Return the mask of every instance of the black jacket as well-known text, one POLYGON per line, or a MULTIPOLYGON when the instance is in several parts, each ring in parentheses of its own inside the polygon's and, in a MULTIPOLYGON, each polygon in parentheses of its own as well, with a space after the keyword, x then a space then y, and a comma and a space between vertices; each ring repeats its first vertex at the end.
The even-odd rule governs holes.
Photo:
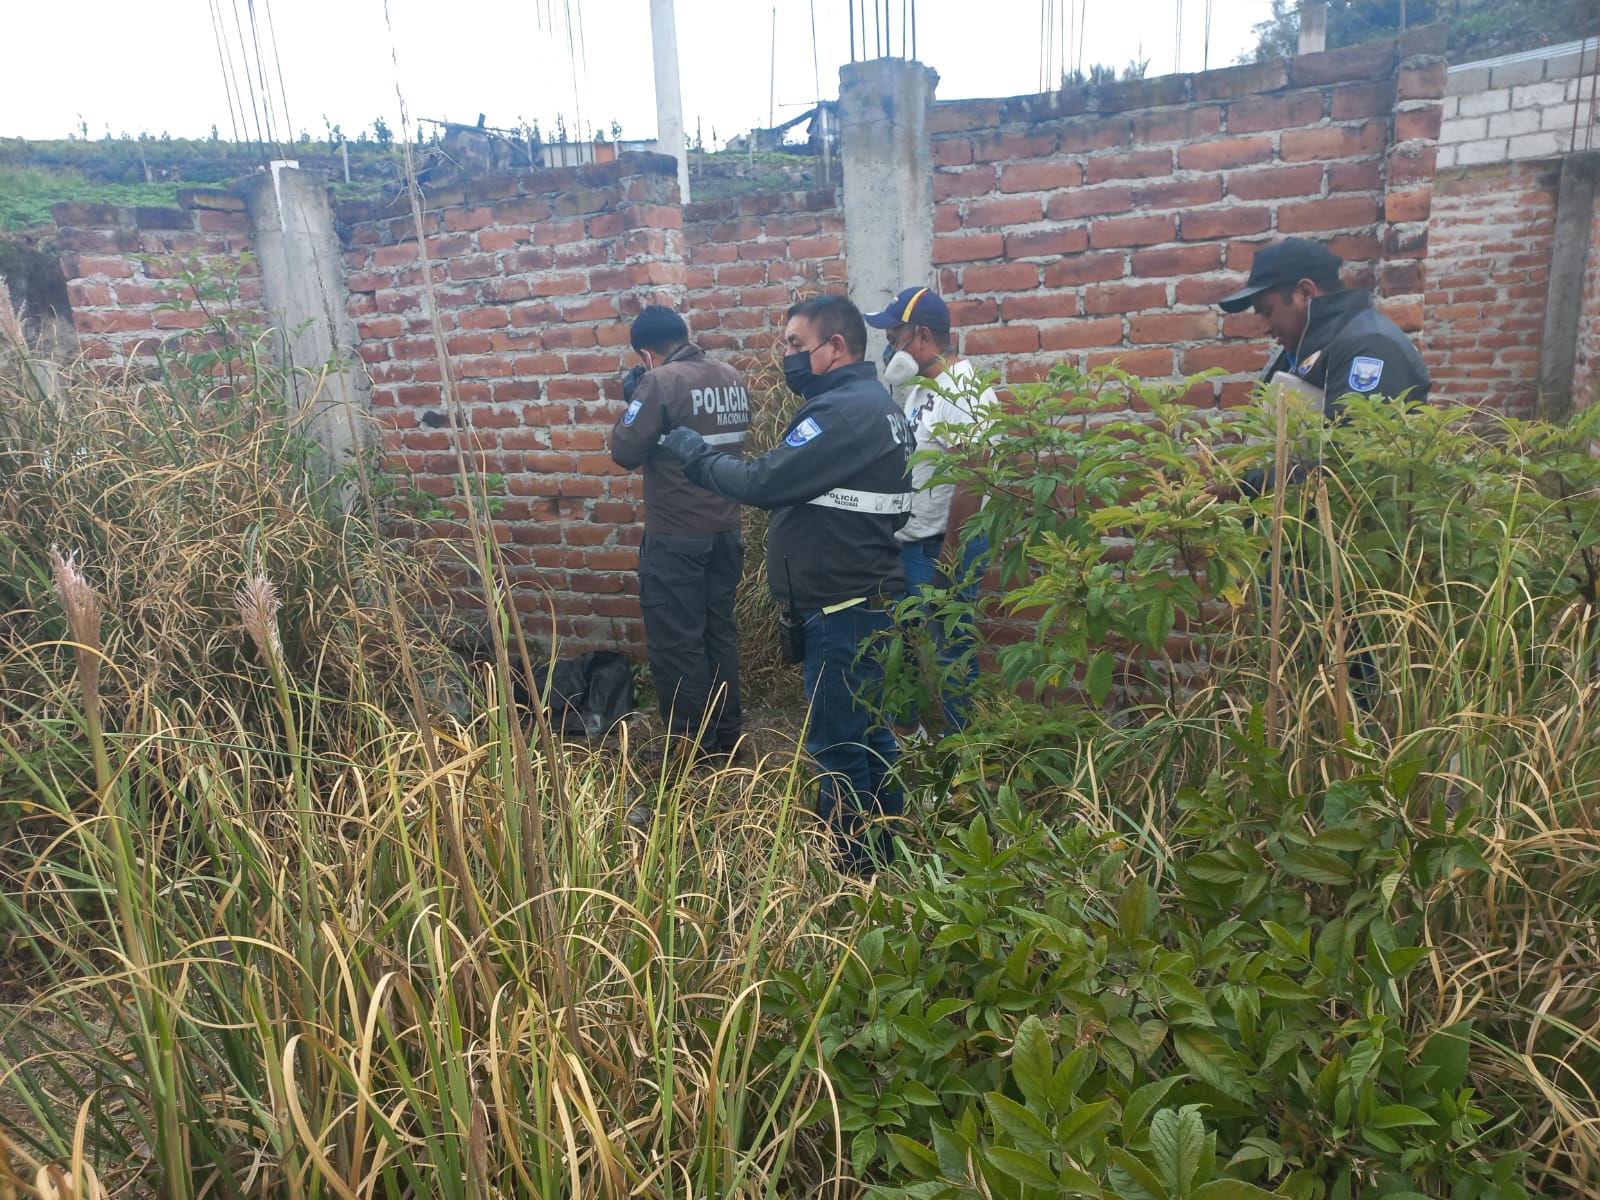
POLYGON ((733 500, 772 510, 767 541, 768 584, 778 602, 800 608, 817 608, 859 597, 899 598, 907 589, 895 530, 905 522, 911 491, 908 464, 915 444, 903 413, 877 378, 874 364, 862 362, 836 369, 816 379, 777 448, 748 462, 701 445, 684 464, 685 475, 692 481, 733 500), (854 511, 838 503, 883 498, 901 507, 896 511, 854 511))
POLYGON ((1281 349, 1261 378, 1269 380, 1275 372, 1293 373, 1324 392, 1324 412, 1330 419, 1338 416, 1344 397, 1355 392, 1425 402, 1432 383, 1420 355, 1406 334, 1375 308, 1370 291, 1353 289, 1316 296, 1310 302, 1307 327, 1294 353, 1281 349))
POLYGON ((671 427, 683 426, 693 429, 719 448, 742 456, 743 441, 749 426, 749 403, 744 378, 733 366, 707 358, 699 346, 685 345, 640 378, 631 400, 612 430, 610 445, 613 461, 627 470, 644 465, 644 526, 647 531, 664 534, 701 534, 740 528, 739 506, 687 481, 680 464, 668 455, 653 453, 660 436, 671 427))

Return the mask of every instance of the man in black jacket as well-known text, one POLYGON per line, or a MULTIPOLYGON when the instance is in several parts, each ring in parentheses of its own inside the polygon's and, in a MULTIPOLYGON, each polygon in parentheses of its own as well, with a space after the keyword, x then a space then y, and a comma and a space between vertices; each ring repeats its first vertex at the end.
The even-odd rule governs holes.
POLYGON ((900 816, 904 798, 889 772, 897 755, 893 736, 881 715, 868 709, 864 694, 883 677, 881 667, 859 652, 868 639, 892 627, 891 608, 905 595, 906 583, 896 533, 912 504, 908 466, 914 443, 907 421, 865 358, 867 333, 860 311, 844 297, 828 295, 801 301, 788 311, 784 367, 787 383, 804 401, 776 449, 757 459, 743 460, 721 453, 690 429, 671 429, 661 441, 661 450, 682 462, 687 479, 729 499, 771 510, 767 550, 768 582, 775 599, 804 627, 804 676, 810 708, 805 747, 823 770, 817 812, 832 830, 845 868, 860 871, 892 855, 892 832, 875 818, 900 816))
POLYGON ((1320 244, 1292 237, 1257 251, 1246 286, 1220 300, 1222 311, 1235 314, 1253 306, 1282 347, 1261 377, 1269 383, 1279 374, 1293 377, 1321 394, 1323 411, 1331 419, 1337 417, 1344 397, 1354 392, 1425 402, 1431 383, 1425 366, 1413 343, 1395 324, 1376 310, 1370 290, 1344 289, 1339 276, 1342 260, 1320 244))
POLYGON ((749 423, 748 395, 742 375, 730 365, 712 360, 690 341, 683 317, 664 305, 646 307, 630 326, 630 343, 645 365, 633 369, 623 382, 626 407, 611 432, 611 458, 622 468, 644 468, 645 529, 639 556, 640 605, 647 639, 647 653, 662 719, 667 725, 670 751, 734 755, 741 735, 738 654, 734 607, 744 559, 739 506, 687 481, 677 460, 654 453, 659 437, 670 428, 687 428, 703 434, 706 443, 740 455, 749 423))

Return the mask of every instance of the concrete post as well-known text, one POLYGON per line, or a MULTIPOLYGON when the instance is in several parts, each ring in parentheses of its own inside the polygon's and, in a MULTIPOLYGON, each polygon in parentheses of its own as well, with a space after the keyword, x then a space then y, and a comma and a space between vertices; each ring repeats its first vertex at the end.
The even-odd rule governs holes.
POLYGON ((938 79, 937 72, 913 60, 878 59, 841 66, 839 113, 845 227, 850 297, 864 311, 877 311, 903 287, 935 284, 932 256, 933 230, 932 163, 928 119, 938 79))
MULTIPOLYGON (((359 336, 348 310, 343 255, 335 231, 325 183, 311 172, 287 168, 250 177, 243 188, 262 283, 263 305, 275 330, 281 364, 293 369, 297 404, 310 410, 306 431, 328 452, 330 473, 342 469, 361 448, 371 384, 356 358, 359 336)), ((355 499, 352 493, 342 497, 347 506, 355 499)))
POLYGON ((1297 53, 1301 55, 1322 52, 1326 49, 1327 21, 1327 0, 1301 0, 1299 11, 1299 36, 1297 53))
POLYGON ((661 153, 670 155, 677 160, 680 203, 687 204, 690 200, 685 127, 682 110, 678 52, 676 42, 674 0, 650 0, 654 72, 658 126, 657 150, 661 153))
POLYGON ((1600 264, 1587 264, 1597 191, 1600 186, 1600 151, 1569 155, 1562 161, 1539 364, 1537 414, 1542 420, 1559 421, 1569 418, 1573 410, 1573 392, 1581 317, 1584 305, 1585 267, 1600 270, 1600 264))

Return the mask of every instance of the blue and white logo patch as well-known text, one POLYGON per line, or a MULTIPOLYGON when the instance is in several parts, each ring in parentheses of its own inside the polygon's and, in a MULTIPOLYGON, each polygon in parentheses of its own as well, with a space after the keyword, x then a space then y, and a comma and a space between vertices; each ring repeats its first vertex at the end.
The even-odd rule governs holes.
POLYGON ((1351 390, 1360 393, 1370 393, 1377 388, 1385 365, 1382 359, 1359 356, 1353 359, 1348 378, 1348 384, 1351 390))
POLYGON ((799 447, 805 444, 821 433, 821 427, 811 418, 805 418, 785 437, 785 443, 792 447, 799 447))
POLYGON ((630 402, 623 416, 623 425, 630 425, 634 422, 642 407, 642 401, 635 399, 630 402))

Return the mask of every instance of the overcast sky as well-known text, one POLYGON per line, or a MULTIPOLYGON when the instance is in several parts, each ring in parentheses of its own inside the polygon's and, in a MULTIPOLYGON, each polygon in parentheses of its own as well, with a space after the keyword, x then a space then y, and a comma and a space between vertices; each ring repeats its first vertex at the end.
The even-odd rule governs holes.
MULTIPOLYGON (((397 85, 411 115, 473 123, 481 111, 492 127, 537 121, 549 137, 557 116, 600 132, 619 122, 624 138, 651 138, 656 133, 647 0, 253 0, 262 48, 260 69, 250 37, 250 0, 165 0, 154 6, 130 6, 127 0, 0 0, 10 70, 0 74, 0 136, 64 137, 77 132, 207 137, 213 123, 226 139, 236 126, 250 139, 266 113, 262 73, 278 134, 324 136, 327 124, 339 124, 351 136, 381 116, 398 131, 397 85), (225 72, 218 32, 232 67, 225 72)), ((917 58, 938 70, 940 99, 1019 95, 1040 91, 1042 10, 1055 12, 1051 74, 1078 61, 1078 49, 1063 47, 1082 23, 1082 66, 1148 58, 1150 75, 1229 64, 1254 40, 1250 27, 1270 12, 1270 0, 917 0, 917 58)), ((837 91, 838 66, 851 58, 848 0, 676 0, 685 125, 709 142, 768 122, 769 103, 778 123, 837 91)), ((889 11, 894 49, 901 49, 903 0, 879 0, 889 11)), ((876 32, 868 12, 869 52, 876 32)))

